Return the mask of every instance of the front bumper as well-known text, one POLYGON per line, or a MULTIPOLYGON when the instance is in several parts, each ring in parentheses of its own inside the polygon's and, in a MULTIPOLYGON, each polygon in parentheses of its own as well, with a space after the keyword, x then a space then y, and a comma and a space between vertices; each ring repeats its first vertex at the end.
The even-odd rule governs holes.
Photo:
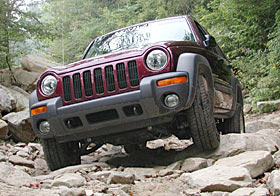
POLYGON ((30 97, 30 110, 42 106, 47 106, 47 112, 34 115, 31 115, 32 125, 34 131, 37 136, 44 138, 56 137, 60 141, 66 141, 83 139, 91 137, 96 137, 119 133, 150 126, 153 126, 171 121, 176 113, 186 108, 187 105, 191 105, 187 102, 189 94, 189 85, 188 81, 184 83, 175 84, 162 87, 158 87, 155 83, 159 80, 181 76, 187 76, 187 72, 171 72, 143 78, 140 83, 140 90, 130 92, 107 97, 101 98, 64 106, 62 102, 61 97, 57 97, 42 101, 38 101, 36 91, 33 92, 30 97), (179 99, 179 103, 177 107, 172 109, 168 108, 162 103, 165 96, 172 93, 178 95, 179 99), (50 133, 45 135, 40 132, 38 128, 40 123, 45 120, 49 121, 51 128, 50 133))

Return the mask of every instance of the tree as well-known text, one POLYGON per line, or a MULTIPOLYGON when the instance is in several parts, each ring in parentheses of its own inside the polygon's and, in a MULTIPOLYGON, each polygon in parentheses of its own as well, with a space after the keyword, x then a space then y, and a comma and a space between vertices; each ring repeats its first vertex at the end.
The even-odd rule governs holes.
POLYGON ((18 50, 18 44, 20 43, 22 44, 29 38, 35 37, 37 39, 41 39, 48 35, 47 26, 40 21, 40 17, 38 13, 33 12, 29 10, 27 5, 24 0, 0 0, 1 7, 0 8, 0 30, 1 28, 0 37, 0 68, 10 67, 14 64, 13 61, 15 57, 22 55, 22 51, 18 50))

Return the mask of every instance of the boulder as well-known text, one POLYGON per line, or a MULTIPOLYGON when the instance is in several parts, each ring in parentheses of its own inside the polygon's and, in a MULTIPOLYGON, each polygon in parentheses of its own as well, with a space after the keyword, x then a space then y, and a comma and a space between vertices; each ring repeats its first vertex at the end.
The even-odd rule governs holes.
POLYGON ((12 165, 5 163, 0 163, 0 182, 2 182, 6 184, 18 187, 24 186, 28 186, 31 184, 35 184, 36 182, 30 175, 23 171, 12 166, 12 165))
POLYGON ((189 158, 185 160, 184 160, 182 164, 181 170, 188 172, 191 172, 196 171, 200 169, 206 168, 208 166, 207 159, 201 158, 189 158))
POLYGON ((142 168, 138 167, 132 168, 133 167, 129 167, 124 169, 124 172, 134 174, 137 180, 145 180, 147 177, 156 176, 160 173, 159 172, 157 169, 153 168, 142 168))
POLYGON ((133 184, 135 179, 135 175, 127 172, 112 172, 109 177, 107 183, 108 184, 133 184))
POLYGON ((30 72, 20 69, 16 69, 14 72, 15 77, 17 80, 17 81, 25 91, 30 92, 31 92, 35 89, 37 80, 39 78, 40 74, 36 72, 30 72))
POLYGON ((61 186, 57 192, 60 196, 85 196, 86 194, 86 192, 81 188, 70 188, 63 186, 61 186))
POLYGON ((8 131, 8 124, 4 121, 0 119, 0 139, 3 139, 7 137, 8 131))
POLYGON ((272 123, 274 122, 267 121, 257 120, 259 121, 255 121, 247 123, 246 124, 246 133, 254 133, 259 131, 263 129, 276 129, 280 128, 280 124, 272 123))
POLYGON ((280 195, 280 170, 274 170, 269 177, 267 183, 267 185, 271 193, 272 193, 276 196, 276 195, 280 195))
POLYGON ((32 129, 32 127, 30 121, 29 111, 27 110, 23 110, 25 111, 17 112, 13 112, 6 115, 2 119, 9 123, 8 124, 9 129, 15 137, 18 140, 24 142, 29 142, 34 140, 35 139, 35 135, 32 129))
POLYGON ((52 186, 65 186, 70 188, 75 187, 80 187, 84 185, 85 185, 86 181, 85 180, 81 175, 82 174, 76 173, 65 173, 65 174, 58 176, 54 179, 51 185, 52 186))
POLYGON ((280 151, 277 151, 274 155, 275 164, 278 165, 280 165, 280 151))
POLYGON ((3 112, 9 112, 16 108, 15 107, 16 104, 14 99, 11 95, 8 89, 5 87, 1 85, 0 86, 0 113, 3 112))
POLYGON ((271 169, 274 164, 273 158, 271 154, 269 152, 265 151, 248 151, 232 157, 230 157, 221 159, 217 161, 214 165, 220 166, 235 167, 242 167, 247 168, 252 178, 254 178, 260 175, 261 175, 268 170, 271 169))
POLYGON ((32 168, 34 168, 34 161, 28 160, 17 155, 13 155, 9 157, 9 162, 10 162, 15 165, 26 166, 32 168))
POLYGON ((263 130, 259 132, 255 133, 235 134, 231 134, 223 135, 221 136, 221 140, 219 148, 214 152, 208 155, 205 156, 209 158, 216 159, 223 158, 236 155, 246 151, 267 151, 272 153, 278 151, 278 150, 280 146, 280 141, 279 137, 280 133, 278 130, 270 129, 268 130, 263 130))
POLYGON ((216 165, 206 168, 190 173, 183 173, 179 179, 192 189, 199 189, 203 192, 205 192, 210 191, 208 192, 217 191, 222 191, 231 192, 239 188, 244 187, 248 187, 252 186, 252 179, 247 169, 240 167, 233 167, 219 166, 216 165))
POLYGON ((270 194, 268 189, 266 188, 241 188, 239 189, 238 189, 230 194, 228 195, 231 196, 268 196, 270 194))
POLYGON ((29 108, 29 93, 28 93, 22 89, 16 86, 12 86, 8 88, 10 89, 9 90, 16 102, 15 109, 17 111, 21 111, 26 109, 29 108))
POLYGON ((278 100, 272 101, 268 101, 258 102, 257 105, 258 108, 261 109, 264 107, 266 107, 266 105, 271 105, 271 104, 275 105, 275 106, 277 110, 280 110, 280 99, 278 100))
POLYGON ((52 61, 50 61, 44 58, 32 55, 26 55, 28 56, 23 57, 21 61, 22 68, 27 71, 32 72, 42 73, 43 72, 47 69, 52 67, 61 66, 63 65, 52 61))

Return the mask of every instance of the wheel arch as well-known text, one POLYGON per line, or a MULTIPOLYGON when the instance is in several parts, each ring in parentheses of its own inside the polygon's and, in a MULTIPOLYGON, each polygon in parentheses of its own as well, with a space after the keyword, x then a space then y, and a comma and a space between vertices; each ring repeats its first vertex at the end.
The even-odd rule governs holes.
POLYGON ((211 93, 211 97, 214 98, 214 83, 212 74, 212 70, 210 66, 210 64, 206 58, 201 55, 193 53, 184 53, 179 56, 176 72, 177 71, 181 71, 186 72, 188 73, 189 89, 189 94, 186 105, 186 108, 189 108, 192 104, 193 103, 196 92, 197 86, 196 88, 198 77, 198 75, 202 74, 206 79, 211 93))

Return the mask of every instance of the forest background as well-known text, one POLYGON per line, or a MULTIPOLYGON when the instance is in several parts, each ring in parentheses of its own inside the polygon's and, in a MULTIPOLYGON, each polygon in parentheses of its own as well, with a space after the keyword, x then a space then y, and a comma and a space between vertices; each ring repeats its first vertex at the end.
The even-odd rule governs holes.
MULTIPOLYGON (((0 69, 20 65, 20 59, 27 54, 35 54, 63 64, 67 64, 80 59, 87 45, 96 37, 116 29, 140 22, 172 16, 188 14, 192 16, 205 27, 211 33, 230 60, 233 67, 237 72, 237 76, 241 79, 246 95, 246 102, 254 105, 259 101, 266 101, 280 99, 280 0, 0 0, 0 69)), ((252 112, 257 112, 256 106, 252 112)))

